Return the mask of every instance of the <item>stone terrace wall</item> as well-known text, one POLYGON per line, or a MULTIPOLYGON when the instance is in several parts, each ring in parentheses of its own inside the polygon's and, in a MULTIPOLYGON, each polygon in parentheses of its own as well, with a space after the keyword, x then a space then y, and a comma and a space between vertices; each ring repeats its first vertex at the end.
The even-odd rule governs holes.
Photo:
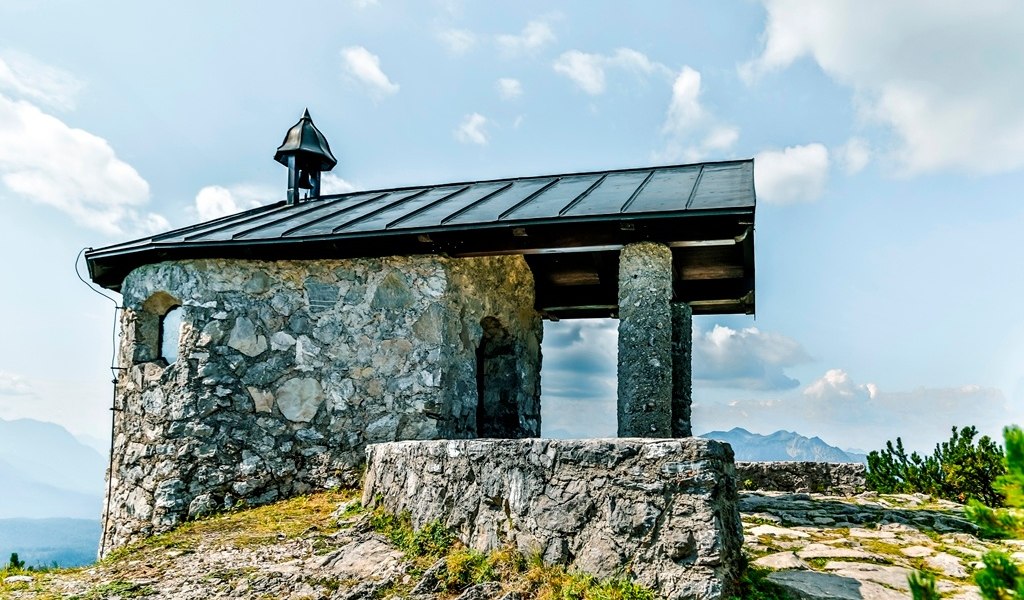
POLYGON ((731 581, 738 573, 742 536, 734 478, 732 449, 725 443, 700 438, 666 439, 621 438, 592 440, 463 440, 389 443, 369 445, 363 501, 368 506, 382 506, 394 513, 409 511, 416 528, 437 519, 454 531, 466 545, 485 552, 511 543, 527 554, 539 551, 547 561, 567 564, 574 568, 606 577, 630 568, 640 582, 657 590, 664 598, 713 599, 729 597, 731 581))
POLYGON ((538 436, 540 429, 539 385, 541 321, 534 309, 532 274, 520 256, 461 259, 419 256, 353 260, 276 262, 200 260, 149 265, 133 271, 125 280, 120 365, 126 369, 118 380, 114 455, 109 476, 113 491, 107 507, 105 552, 136 538, 164 530, 189 517, 247 502, 256 505, 310 490, 358 482, 366 444, 403 439, 469 438, 477 435, 476 353, 483 334, 482 320, 491 316, 502 328, 503 351, 512 356, 515 368, 501 382, 512 405, 513 430, 506 437, 538 436), (160 315, 176 303, 183 307, 179 359, 169 366, 158 354, 160 315))
POLYGON ((866 465, 859 463, 832 463, 801 461, 770 461, 768 462, 736 462, 737 485, 739 489, 748 490, 795 492, 808 492, 850 496, 866 490, 866 465))

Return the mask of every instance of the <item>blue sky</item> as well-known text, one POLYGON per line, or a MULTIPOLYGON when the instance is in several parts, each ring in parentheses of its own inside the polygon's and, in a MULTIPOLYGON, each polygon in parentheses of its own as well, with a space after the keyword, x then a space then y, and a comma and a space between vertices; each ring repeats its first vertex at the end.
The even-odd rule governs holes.
MULTIPOLYGON (((41 2, 9 0, 0 5, 0 268, 0 418, 31 417, 58 422, 76 433, 103 437, 109 425, 112 305, 83 287, 72 271, 76 252, 281 198, 286 171, 271 158, 284 132, 307 106, 341 162, 324 186, 339 190, 754 157, 757 180, 757 318, 736 316, 695 319, 695 431, 741 426, 764 434, 784 427, 846 447, 873 448, 898 435, 925 450, 948 435, 949 426, 974 424, 990 434, 1024 417, 1024 323, 1018 306, 1024 293, 1020 231, 1024 223, 1024 5, 1014 1, 964 2, 645 2, 628 10, 613 2, 511 3, 357 1, 232 4, 225 3, 41 2)), ((544 385, 545 432, 567 435, 610 434, 614 426, 614 322, 566 322, 546 326, 544 385)))

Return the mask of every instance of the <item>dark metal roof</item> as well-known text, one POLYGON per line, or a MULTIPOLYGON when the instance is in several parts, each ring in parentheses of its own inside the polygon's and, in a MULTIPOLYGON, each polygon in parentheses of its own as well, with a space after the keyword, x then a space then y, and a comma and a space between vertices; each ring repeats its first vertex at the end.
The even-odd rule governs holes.
POLYGON ((135 267, 159 261, 206 257, 273 259, 334 258, 436 253, 457 256, 524 254, 535 274, 539 308, 556 317, 598 316, 616 313, 617 253, 622 244, 647 240, 665 243, 673 248, 677 299, 690 302, 697 313, 754 312, 753 228, 755 204, 752 160, 746 160, 385 189, 321 197, 294 205, 281 202, 147 238, 90 251, 86 255, 94 282, 118 290, 124 277, 135 267))

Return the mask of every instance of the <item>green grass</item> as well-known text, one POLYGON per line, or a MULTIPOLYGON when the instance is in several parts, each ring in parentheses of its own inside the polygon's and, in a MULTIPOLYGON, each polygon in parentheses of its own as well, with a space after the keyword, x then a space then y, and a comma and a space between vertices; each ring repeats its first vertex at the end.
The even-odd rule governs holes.
POLYGON ((251 547, 294 538, 313 531, 328 535, 340 528, 330 515, 339 504, 356 496, 359 492, 355 490, 332 490, 292 498, 272 504, 253 508, 239 508, 181 524, 172 531, 154 536, 111 552, 101 563, 106 564, 115 563, 126 557, 156 550, 180 550, 186 552, 194 551, 204 540, 215 539, 235 547, 251 547))
POLYGON ((734 586, 733 594, 728 600, 792 600, 782 588, 768 580, 767 576, 773 571, 744 564, 741 576, 734 586))
POLYGON ((407 511, 395 516, 381 508, 377 508, 371 513, 369 523, 372 528, 386 537, 397 547, 408 555, 417 558, 436 558, 444 556, 452 547, 456 537, 449 531, 438 521, 431 522, 418 529, 413 528, 410 515, 407 511))
POLYGON ((114 596, 125 599, 128 598, 140 598, 150 596, 156 593, 150 586, 127 581, 116 580, 111 582, 96 586, 83 596, 76 597, 82 600, 89 600, 114 596))

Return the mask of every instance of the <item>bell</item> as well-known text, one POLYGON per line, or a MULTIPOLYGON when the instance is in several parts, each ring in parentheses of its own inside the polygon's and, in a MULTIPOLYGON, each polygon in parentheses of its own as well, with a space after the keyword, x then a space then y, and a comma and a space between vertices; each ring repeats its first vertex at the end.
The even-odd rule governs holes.
POLYGON ((300 171, 299 180, 297 186, 301 189, 312 189, 312 185, 310 179, 309 171, 304 169, 300 171))

